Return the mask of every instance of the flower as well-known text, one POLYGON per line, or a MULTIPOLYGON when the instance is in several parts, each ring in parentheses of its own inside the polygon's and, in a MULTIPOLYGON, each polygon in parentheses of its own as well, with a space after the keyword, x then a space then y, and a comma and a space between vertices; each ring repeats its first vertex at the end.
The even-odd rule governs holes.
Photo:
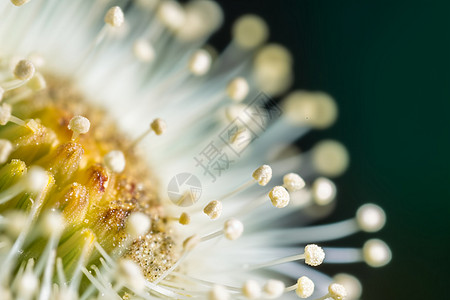
POLYGON ((326 241, 341 238, 359 231, 375 232, 382 228, 386 218, 382 209, 374 204, 366 204, 357 211, 355 218, 329 225, 306 226, 328 213, 334 204, 337 189, 329 177, 339 176, 348 166, 347 150, 337 141, 323 141, 307 153, 300 153, 290 144, 309 130, 326 128, 336 120, 337 110, 334 100, 323 92, 293 91, 280 102, 273 99, 286 93, 292 82, 292 58, 287 49, 278 44, 266 44, 269 29, 262 19, 253 15, 244 15, 233 25, 233 41, 220 56, 204 41, 221 26, 223 15, 217 3, 206 0, 194 0, 185 5, 169 0, 139 0, 125 7, 112 6, 106 1, 15 1, 1 4, 0 38, 5 42, 1 53, 0 110, 0 246, 0 298, 35 299, 197 298, 222 299, 241 297, 250 299, 300 297, 359 298, 361 286, 355 277, 343 273, 332 279, 315 269, 323 263, 347 263, 365 261, 376 268, 389 262, 391 254, 386 244, 378 239, 369 240, 362 249, 326 247, 326 241))

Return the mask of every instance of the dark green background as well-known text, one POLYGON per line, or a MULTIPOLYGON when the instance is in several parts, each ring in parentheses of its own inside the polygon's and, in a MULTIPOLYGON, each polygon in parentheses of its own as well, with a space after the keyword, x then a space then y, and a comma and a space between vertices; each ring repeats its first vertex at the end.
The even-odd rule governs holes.
MULTIPOLYGON (((358 245, 370 237, 380 237, 392 247, 393 259, 389 266, 379 269, 373 269, 361 264, 324 269, 332 273, 341 270, 357 274, 365 285, 363 299, 450 299, 448 288, 450 260, 448 256, 450 196, 449 130, 450 88, 450 1, 355 1, 320 0, 232 1, 220 1, 227 13, 228 23, 242 13, 255 12, 266 18, 272 29, 271 41, 288 45, 296 59, 296 87, 325 90, 336 98, 340 107, 340 119, 332 129, 313 133, 306 138, 312 141, 326 137, 338 138, 348 147, 352 159, 349 171, 337 181, 339 189, 339 204, 336 213, 328 221, 351 217, 358 206, 366 202, 375 202, 385 208, 388 216, 387 226, 378 234, 362 234, 340 243, 358 245)), ((228 28, 220 33, 219 42, 230 33, 228 28)))

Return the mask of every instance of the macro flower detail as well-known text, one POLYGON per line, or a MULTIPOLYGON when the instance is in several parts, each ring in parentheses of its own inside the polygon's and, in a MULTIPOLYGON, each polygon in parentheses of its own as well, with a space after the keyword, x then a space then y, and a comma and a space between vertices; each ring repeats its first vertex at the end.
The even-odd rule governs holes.
POLYGON ((354 217, 334 224, 311 225, 329 213, 335 204, 337 189, 331 178, 342 174, 350 162, 344 145, 332 140, 322 141, 306 152, 300 152, 293 144, 310 130, 330 127, 337 117, 337 107, 332 97, 323 92, 289 91, 293 81, 292 56, 285 47, 269 42, 269 26, 256 15, 244 15, 233 24, 231 44, 220 52, 207 42, 223 23, 223 13, 216 1, 193 0, 183 4, 173 0, 91 1, 32 0, 28 1, 2 1, 0 8, 0 100, 0 299, 272 299, 276 298, 359 299, 362 286, 356 277, 342 273, 332 279, 317 269, 321 264, 365 262, 374 267, 384 266, 391 258, 389 247, 381 240, 371 239, 361 248, 327 248, 327 241, 339 239, 361 231, 371 233, 380 230, 386 222, 385 212, 376 204, 364 204, 354 217))

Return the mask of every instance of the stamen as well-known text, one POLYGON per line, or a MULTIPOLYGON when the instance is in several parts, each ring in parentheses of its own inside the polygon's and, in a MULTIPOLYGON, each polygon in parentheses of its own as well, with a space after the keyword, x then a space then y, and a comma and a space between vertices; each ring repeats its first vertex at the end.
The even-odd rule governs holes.
POLYGON ((113 172, 116 173, 120 173, 125 169, 126 161, 125 162, 125 157, 122 151, 117 150, 113 150, 108 153, 104 156, 104 162, 107 168, 113 172))
POLYGON ((244 230, 244 226, 243 226, 242 222, 236 219, 231 219, 227 221, 226 221, 224 225, 224 234, 227 239, 231 240, 235 240, 239 238, 242 234, 244 230))
POLYGON ((17 88, 20 87, 26 83, 34 76, 35 72, 35 68, 32 62, 28 60, 20 60, 16 65, 13 72, 14 76, 17 79, 3 83, 2 86, 4 92, 12 90, 17 88))
POLYGON ((121 299, 117 294, 112 294, 113 291, 112 290, 108 290, 105 286, 101 284, 101 282, 97 279, 84 267, 83 268, 82 266, 81 271, 89 280, 100 292, 100 293, 106 297, 116 299, 116 300, 121 299))
POLYGON ((139 294, 143 292, 145 287, 145 282, 146 280, 143 275, 140 267, 134 262, 128 259, 120 259, 117 265, 118 267, 116 274, 118 281, 125 283, 126 287, 139 294))
POLYGON ((336 283, 334 283, 330 285, 328 289, 329 293, 329 297, 330 295, 332 299, 337 300, 342 300, 346 298, 347 294, 346 290, 345 290, 344 286, 341 285, 336 283))
POLYGON ((165 121, 159 118, 156 118, 151 124, 151 128, 155 133, 157 135, 161 135, 166 131, 167 127, 167 125, 165 121))
POLYGON ((212 220, 214 220, 220 217, 222 210, 222 203, 219 201, 215 200, 208 203, 203 210, 204 213, 212 220))
POLYGON ((269 182, 272 176, 272 169, 267 165, 263 165, 254 171, 252 175, 253 179, 252 179, 233 190, 219 198, 219 201, 222 201, 243 191, 256 183, 254 182, 258 182, 259 185, 264 186, 269 182))
POLYGON ((378 239, 371 239, 366 242, 363 247, 363 254, 365 262, 369 265, 373 267, 381 267, 389 263, 392 258, 392 254, 387 244, 382 241, 378 239))
POLYGON ((8 159, 14 148, 12 144, 9 140, 1 139, 0 140, 0 164, 1 164, 5 163, 8 159))
POLYGON ((52 282, 53 273, 54 265, 55 265, 56 251, 55 249, 52 249, 49 254, 48 258, 46 262, 46 265, 44 273, 43 281, 39 295, 39 300, 43 300, 48 299, 50 298, 52 282))
POLYGON ((131 236, 134 239, 140 236, 143 236, 150 230, 151 226, 151 220, 146 214, 139 212, 135 212, 131 214, 127 220, 126 230, 131 236))
POLYGON ((9 212, 5 215, 5 230, 8 235, 16 239, 25 228, 26 220, 27 220, 27 216, 26 214, 21 212, 21 211, 14 210, 9 212))
POLYGON ((239 238, 242 234, 244 230, 244 226, 241 221, 237 220, 238 219, 231 218, 224 223, 224 225, 223 229, 212 233, 205 236, 201 238, 200 242, 204 242, 223 235, 228 239, 231 240, 235 240, 239 238))
POLYGON ((322 177, 319 177, 313 182, 312 189, 313 198, 316 204, 323 206, 330 204, 335 198, 337 193, 335 184, 330 180, 326 178, 322 177))
POLYGON ((208 295, 208 299, 211 300, 228 300, 230 296, 228 291, 224 286, 215 284, 209 292, 208 295))
POLYGON ((79 289, 78 288, 80 284, 82 276, 80 275, 83 273, 83 269, 85 269, 85 265, 87 262, 95 242, 95 237, 94 233, 90 230, 84 229, 82 233, 84 235, 85 235, 83 248, 80 256, 76 264, 76 267, 74 272, 73 273, 69 289, 74 290, 74 291, 79 289))
MULTIPOLYGON (((56 212, 48 212, 44 217, 44 219, 40 226, 43 230, 45 238, 46 237, 49 239, 43 253, 39 259, 37 264, 35 273, 40 276, 42 272, 46 267, 50 259, 55 259, 55 257, 52 258, 52 253, 56 251, 61 234, 65 227, 65 223, 63 218, 61 214, 56 212)), ((54 264, 54 261, 50 261, 50 264, 54 264)))
POLYGON ((151 44, 147 41, 143 39, 138 39, 133 45, 133 52, 135 56, 139 61, 143 62, 148 63, 153 61, 155 57, 155 51, 151 44))
POLYGON ((6 288, 2 286, 0 286, 0 299, 11 300, 12 298, 13 300, 12 293, 11 289, 6 288))
POLYGON ((289 194, 285 188, 281 186, 275 186, 269 193, 269 197, 274 207, 280 208, 284 208, 285 207, 289 204, 290 198, 289 194))
POLYGON ((159 118, 156 119, 151 122, 149 129, 142 134, 138 138, 133 141, 129 147, 130 149, 134 147, 138 144, 148 135, 152 132, 155 132, 156 135, 162 135, 165 131, 167 129, 167 125, 165 121, 159 118))
POLYGON ((256 281, 252 280, 247 280, 244 284, 242 288, 242 294, 248 299, 258 299, 261 297, 262 291, 261 286, 256 281))
POLYGON ((163 1, 160 5, 157 12, 157 16, 161 22, 171 30, 176 32, 184 23, 185 15, 183 7, 179 3, 175 1, 163 1))
POLYGON ((199 49, 192 55, 190 60, 189 63, 189 69, 192 74, 196 76, 202 76, 206 74, 209 70, 211 65, 212 59, 208 51, 207 51, 203 49, 199 49))
POLYGON ((184 41, 193 42, 201 41, 217 30, 223 22, 223 14, 219 5, 214 1, 190 1, 184 6, 185 16, 183 24, 177 31, 175 35, 184 41))
POLYGON ((14 76, 18 79, 23 81, 27 81, 31 79, 33 76, 35 72, 35 68, 32 62, 28 60, 22 60, 20 61, 19 61, 14 70, 14 76))
POLYGON ((331 126, 336 121, 338 114, 337 106, 333 98, 326 94, 321 92, 297 91, 293 91, 282 101, 283 109, 286 113, 286 118, 295 125, 300 126, 306 126, 318 129, 325 129, 331 126))
POLYGON ((279 280, 271 279, 267 281, 263 288, 264 293, 270 298, 277 298, 283 295, 285 288, 285 284, 279 280))
POLYGON ((114 6, 109 9, 105 15, 104 20, 105 23, 113 27, 121 27, 124 22, 124 16, 123 12, 120 7, 116 6, 114 6))
POLYGON ((317 266, 321 264, 325 258, 325 254, 322 248, 314 244, 310 244, 306 246, 303 254, 295 255, 275 260, 260 264, 254 265, 249 265, 247 264, 242 267, 246 270, 254 270, 268 267, 285 263, 304 259, 306 264, 313 266, 317 266))
POLYGON ((34 166, 29 169, 27 174, 23 176, 21 180, 17 183, 5 190, 0 193, 0 204, 5 203, 21 193, 25 191, 32 193, 37 193, 41 192, 44 187, 48 184, 49 180, 49 176, 45 170, 36 166, 34 166))
POLYGON ((11 117, 11 111, 12 109, 10 105, 5 103, 3 103, 0 107, 0 125, 5 125, 10 121, 11 117))
POLYGON ((11 0, 11 3, 16 6, 21 6, 29 2, 31 0, 11 0))
POLYGON ((64 230, 66 225, 65 220, 62 214, 56 211, 50 211, 45 214, 43 218, 43 221, 41 225, 43 233, 50 238, 51 237, 59 236, 64 230))
POLYGON ((381 207, 377 205, 373 204, 365 204, 357 210, 356 219, 360 228, 364 231, 369 232, 375 232, 380 230, 385 225, 386 219, 386 215, 381 207))
POLYGON ((36 72, 33 77, 33 78, 28 81, 27 86, 30 89, 23 91, 12 97, 7 99, 8 104, 13 105, 19 102, 31 97, 34 91, 35 92, 40 91, 46 88, 47 86, 45 79, 40 73, 36 72))
POLYGON ((179 219, 179 223, 183 225, 187 225, 190 224, 191 219, 189 214, 188 214, 184 212, 180 215, 179 219))
POLYGON ((253 172, 252 177, 260 184, 258 185, 264 186, 268 184, 272 177, 272 170, 270 166, 266 165, 263 165, 257 169, 253 172))
POLYGON ((272 96, 280 95, 288 89, 292 83, 292 56, 286 48, 280 45, 274 44, 270 44, 259 50, 254 60, 254 72, 256 81, 259 87, 272 96))
POLYGON ((245 78, 239 77, 238 77, 229 82, 227 86, 226 91, 228 96, 233 100, 237 102, 242 102, 247 96, 249 92, 249 86, 245 78))
POLYGON ((168 219, 177 221, 182 225, 186 225, 190 224, 191 220, 191 219, 190 215, 185 212, 183 212, 178 218, 176 217, 171 217, 168 219))
POLYGON ((306 276, 301 276, 298 280, 296 285, 293 285, 296 287, 295 290, 298 297, 303 298, 307 298, 311 296, 313 294, 314 290, 314 282, 306 276))
POLYGON ((59 284, 62 287, 66 286, 66 282, 67 283, 65 275, 64 270, 62 259, 63 258, 59 257, 56 260, 56 265, 57 273, 59 284))
POLYGON ((333 278, 334 282, 338 283, 344 287, 347 293, 347 298, 345 299, 351 300, 355 300, 360 299, 360 298, 362 294, 362 286, 359 280, 355 277, 351 275, 343 273, 342 273, 335 275, 333 278))
POLYGON ((114 259, 112 258, 111 257, 96 240, 94 243, 94 246, 107 263, 109 263, 111 265, 115 265, 114 259))
POLYGON ((246 15, 239 18, 235 23, 232 30, 233 35, 233 39, 236 44, 243 49, 248 50, 253 49, 263 44, 267 39, 269 35, 269 30, 267 25, 263 19, 258 16, 254 15, 246 15))
POLYGON ((25 300, 32 299, 38 290, 39 286, 39 280, 35 274, 33 273, 34 261, 33 259, 29 259, 28 264, 27 262, 26 270, 22 276, 20 278, 17 283, 17 287, 16 287, 18 299, 23 299, 25 300))
POLYGON ((247 124, 251 124, 252 120, 248 111, 253 109, 252 108, 242 103, 233 103, 233 104, 225 108, 225 117, 227 121, 232 122, 234 122, 238 117, 243 123, 247 124))
POLYGON ((325 254, 322 248, 314 244, 310 244, 305 247, 305 263, 311 266, 316 266, 321 265, 325 257, 325 254))
POLYGON ((340 143, 336 141, 330 140, 325 140, 320 142, 313 148, 312 153, 312 158, 315 169, 321 174, 327 176, 334 177, 338 176, 344 172, 347 168, 349 164, 349 156, 347 151, 345 147, 340 143))
POLYGON ((283 185, 290 193, 295 192, 301 189, 305 186, 305 182, 304 181, 298 174, 294 173, 287 173, 283 178, 283 185))
POLYGON ((70 120, 68 127, 68 129, 73 131, 72 140, 75 140, 80 134, 84 134, 88 132, 90 128, 90 121, 86 118, 82 116, 79 115, 74 117, 70 120))
POLYGON ((116 29, 122 26, 124 22, 124 16, 123 12, 120 7, 114 6, 109 9, 106 13, 104 17, 105 24, 102 28, 98 33, 88 48, 85 54, 82 56, 81 63, 77 68, 75 72, 76 76, 79 76, 88 60, 89 56, 91 56, 102 42, 104 41, 107 34, 111 29, 116 29))

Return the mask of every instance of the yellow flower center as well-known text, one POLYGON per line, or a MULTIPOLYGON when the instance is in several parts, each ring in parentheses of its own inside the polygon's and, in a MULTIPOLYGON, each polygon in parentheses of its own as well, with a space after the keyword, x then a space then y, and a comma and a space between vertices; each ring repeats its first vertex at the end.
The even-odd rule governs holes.
MULTIPOLYGON (((156 192, 157 181, 152 175, 130 141, 126 139, 100 109, 91 106, 83 96, 70 81, 46 74, 47 88, 22 99, 18 99, 28 87, 17 88, 5 94, 3 102, 12 104, 12 116, 24 121, 23 125, 11 122, 0 128, 0 139, 11 141, 13 148, 9 156, 9 161, 0 168, 0 177, 5 178, 1 182, 0 193, 6 191, 21 181, 30 167, 39 166, 48 172, 50 180, 45 189, 45 195, 35 192, 31 193, 25 189, 0 206, 0 214, 13 210, 29 212, 39 198, 38 214, 51 210, 59 210, 64 217, 65 229, 61 236, 56 255, 62 258, 67 276, 71 273, 86 246, 88 256, 85 260, 85 265, 99 264, 100 253, 95 250, 96 243, 108 253, 131 258, 141 266, 148 280, 154 280, 174 263, 176 256, 175 246, 167 225, 168 220, 165 216, 156 192), (151 226, 147 234, 132 238, 126 229, 128 217, 135 212, 143 213, 151 219, 151 226), (114 167, 114 157, 107 162, 104 157, 112 151, 122 153, 126 163, 123 169, 118 172, 114 167), (77 115, 82 115, 88 124, 88 131, 75 135, 76 127, 84 125, 71 120, 77 115)), ((25 247, 19 260, 26 261, 31 258, 38 260, 44 249, 45 239, 40 237, 25 247)))

